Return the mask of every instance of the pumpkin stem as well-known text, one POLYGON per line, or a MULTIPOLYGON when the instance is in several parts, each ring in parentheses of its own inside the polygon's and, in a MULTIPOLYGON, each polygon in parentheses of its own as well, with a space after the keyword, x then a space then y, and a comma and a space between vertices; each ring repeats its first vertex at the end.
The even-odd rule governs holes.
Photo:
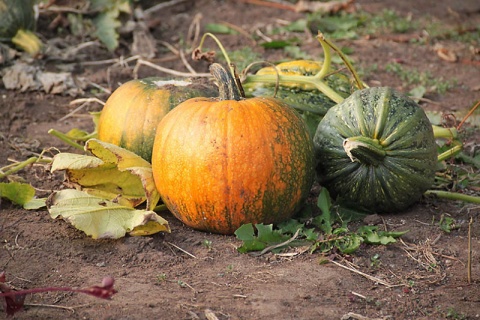
POLYGON ((239 88, 240 84, 236 81, 232 74, 226 71, 221 65, 217 63, 213 63, 210 67, 210 71, 216 80, 218 84, 219 88, 219 100, 234 100, 238 101, 245 97, 243 97, 239 88))
POLYGON ((386 152, 380 144, 377 139, 372 139, 367 137, 361 136, 351 137, 344 140, 343 145, 345 151, 351 160, 352 162, 356 161, 362 164, 369 165, 377 166, 382 163, 386 155, 386 152))

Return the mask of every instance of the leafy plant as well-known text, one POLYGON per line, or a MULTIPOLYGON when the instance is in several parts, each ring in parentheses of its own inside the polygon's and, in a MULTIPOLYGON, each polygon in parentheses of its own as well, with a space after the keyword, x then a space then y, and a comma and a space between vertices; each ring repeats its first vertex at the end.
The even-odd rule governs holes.
POLYGON ((439 226, 441 230, 447 233, 449 233, 453 230, 458 228, 458 226, 457 226, 454 218, 447 216, 444 214, 442 214, 439 222, 438 223, 439 226))
POLYGON ((445 317, 448 319, 453 319, 460 320, 467 319, 467 316, 464 314, 459 312, 453 307, 449 307, 447 310, 445 317))
POLYGON ((92 19, 95 29, 94 35, 111 51, 112 51, 118 47, 118 39, 119 37, 117 29, 122 25, 119 19, 122 12, 126 13, 130 13, 130 6, 128 0, 91 0, 91 10, 99 13, 92 19))
POLYGON ((17 182, 11 182, 9 183, 0 183, 0 197, 8 199, 14 203, 22 206, 26 209, 37 209, 41 207, 45 206, 45 199, 35 199, 35 190, 30 184, 17 182))
POLYGON ((358 13, 361 15, 369 17, 367 21, 364 25, 364 29, 360 31, 364 34, 393 33, 405 33, 413 30, 418 28, 418 22, 413 20, 411 16, 406 16, 406 17, 399 15, 396 11, 389 9, 383 9, 380 13, 372 14, 358 13))
POLYGON ((243 245, 237 249, 239 252, 244 253, 252 251, 259 251, 263 250, 269 246, 273 246, 286 241, 292 237, 288 234, 284 234, 281 230, 274 230, 272 224, 268 225, 260 224, 255 224, 255 230, 252 223, 248 223, 243 225, 235 231, 235 234, 238 239, 243 241, 243 245))
POLYGON ((370 266, 373 267, 378 267, 381 263, 380 259, 380 255, 378 254, 373 255, 370 259, 370 266))
POLYGON ((325 16, 324 14, 319 13, 315 13, 308 16, 308 27, 311 31, 316 33, 319 29, 326 34, 332 39, 354 39, 358 37, 358 28, 365 23, 366 16, 364 15, 341 12, 337 14, 325 16))
POLYGON ((332 204, 328 191, 324 187, 318 196, 316 206, 322 214, 311 216, 315 210, 308 206, 298 217, 279 224, 276 229, 272 225, 254 224, 245 224, 235 231, 236 238, 244 243, 236 249, 242 253, 257 251, 261 253, 272 252, 279 252, 291 247, 302 246, 308 247, 310 252, 318 251, 324 253, 338 251, 344 254, 351 254, 358 250, 362 243, 374 245, 386 245, 396 242, 396 239, 408 231, 381 231, 375 226, 362 226, 356 232, 348 229, 348 223, 365 216, 364 213, 347 210, 337 205, 332 204))
POLYGON ((407 85, 414 85, 421 86, 428 89, 430 91, 435 91, 440 94, 444 93, 455 86, 457 80, 446 80, 440 77, 435 77, 431 75, 428 71, 419 71, 411 68, 407 68, 399 63, 395 62, 386 64, 385 69, 387 72, 392 73, 396 75, 407 85))

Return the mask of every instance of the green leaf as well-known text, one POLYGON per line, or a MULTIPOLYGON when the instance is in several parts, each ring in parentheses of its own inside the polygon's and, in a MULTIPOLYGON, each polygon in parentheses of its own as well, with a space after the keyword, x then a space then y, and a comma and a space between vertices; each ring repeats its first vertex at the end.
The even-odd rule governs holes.
POLYGON ((300 236, 306 237, 305 238, 305 240, 310 241, 315 241, 319 238, 319 233, 315 231, 315 228, 306 228, 304 223, 302 223, 295 219, 291 219, 277 225, 280 233, 286 234, 293 235, 300 229, 299 237, 300 236))
POLYGON ((369 213, 365 211, 363 211, 359 209, 354 209, 342 206, 336 206, 337 212, 340 217, 341 217, 342 221, 346 222, 359 221, 364 219, 369 213))
POLYGON ((295 60, 300 59, 310 60, 313 59, 311 55, 310 55, 304 51, 298 46, 294 45, 290 45, 285 47, 284 48, 285 53, 293 59, 295 60))
POLYGON ((282 233, 294 234, 298 229, 302 229, 302 231, 305 227, 305 225, 297 220, 295 219, 290 219, 288 220, 283 222, 279 224, 278 225, 278 229, 282 231, 282 233))
POLYGON ((243 225, 235 231, 235 236, 236 234, 237 239, 243 241, 243 245, 237 248, 240 253, 246 253, 252 251, 261 251, 266 247, 264 243, 262 243, 256 239, 253 225, 250 223, 243 225))
POLYGON ((363 238, 364 242, 368 244, 379 245, 385 245, 396 242, 396 238, 397 238, 409 231, 398 231, 394 232, 384 231, 378 231, 378 227, 374 226, 362 226, 357 230, 357 234, 363 238))
POLYGON ((88 140, 88 137, 91 137, 92 134, 85 131, 77 128, 73 128, 68 132, 66 134, 67 137, 74 140, 83 141, 88 140))
POLYGON ((307 21, 306 19, 299 19, 289 24, 283 28, 284 30, 292 32, 306 32, 304 31, 308 28, 307 21))
POLYGON ((92 21, 96 29, 94 34, 110 51, 114 51, 118 46, 118 40, 119 36, 116 30, 118 28, 122 25, 120 23, 118 20, 119 14, 119 10, 113 10, 104 12, 97 15, 92 21))
POLYGON ((247 223, 249 224, 244 224, 237 229, 234 234, 236 235, 237 239, 241 240, 242 241, 251 241, 255 239, 255 231, 252 223, 247 223))
POLYGON ((321 229, 322 231, 328 235, 332 234, 332 225, 334 222, 331 216, 331 199, 328 191, 326 188, 322 188, 317 200, 317 205, 319 209, 323 212, 318 216, 313 219, 313 224, 321 229))
POLYGON ((255 230, 252 224, 250 223, 243 225, 235 231, 236 239, 243 241, 243 245, 237 248, 240 253, 244 253, 252 251, 260 251, 268 247, 285 241, 291 238, 290 236, 283 234, 278 230, 273 230, 273 225, 255 224, 255 227, 257 231, 257 235, 255 235, 255 230))
POLYGON ((261 46, 267 49, 281 49, 291 45, 291 42, 282 40, 275 40, 277 41, 272 41, 266 42, 261 44, 261 46))
POLYGON ((305 237, 307 241, 316 241, 319 237, 319 233, 315 231, 315 228, 311 228, 307 229, 304 229, 302 232, 305 237))
POLYGON ((418 103, 419 100, 424 96, 426 92, 426 89, 422 84, 411 89, 408 94, 414 101, 418 103))
POLYGON ((330 39, 353 39, 358 37, 357 30, 358 27, 361 23, 360 18, 350 14, 343 14, 341 15, 333 15, 329 16, 321 15, 312 15, 309 19, 308 25, 311 31, 317 32, 317 30, 322 30, 323 33, 328 34, 330 39))
POLYGON ((223 24, 213 23, 207 23, 205 27, 205 32, 215 33, 220 34, 237 34, 238 32, 232 28, 227 25, 223 24))
POLYGON ((349 234, 344 237, 340 240, 335 241, 335 245, 342 253, 347 254, 351 254, 358 250, 363 241, 362 237, 356 234, 349 234))
POLYGON ((170 232, 170 228, 167 221, 152 211, 142 210, 138 210, 109 201, 102 198, 93 196, 78 190, 67 189, 52 194, 47 201, 47 207, 51 217, 54 219, 60 217, 68 221, 75 227, 95 239, 108 238, 117 239, 123 237, 127 232, 131 235, 147 235, 159 232, 170 232))
POLYGON ((35 194, 35 190, 30 184, 15 182, 11 182, 9 183, 0 183, 0 197, 5 198, 18 205, 23 206, 34 198, 35 194))

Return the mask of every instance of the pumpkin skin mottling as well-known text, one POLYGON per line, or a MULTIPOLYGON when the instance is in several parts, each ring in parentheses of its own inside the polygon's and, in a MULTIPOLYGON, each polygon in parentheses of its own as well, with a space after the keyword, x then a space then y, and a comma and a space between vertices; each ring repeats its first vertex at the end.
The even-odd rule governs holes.
POLYGON ((98 139, 122 147, 135 153, 150 162, 156 130, 159 122, 169 111, 182 102, 193 97, 204 96, 210 97, 218 94, 217 90, 199 83, 172 81, 165 81, 159 78, 152 77, 143 79, 129 81, 123 84, 112 93, 102 110, 98 125, 98 139))
POLYGON ((244 223, 277 223, 288 219, 300 208, 309 192, 314 178, 314 167, 313 146, 310 134, 301 118, 294 110, 274 99, 264 98, 255 98, 237 101, 233 100, 219 100, 203 98, 193 98, 181 104, 167 115, 159 124, 153 150, 152 161, 152 169, 157 188, 164 202, 172 213, 187 225, 195 229, 224 234, 231 234, 244 223))
POLYGON ((434 182, 437 158, 436 146, 432 127, 423 109, 410 99, 389 88, 370 88, 357 91, 341 103, 329 110, 318 126, 314 139, 317 177, 319 183, 327 188, 333 197, 337 197, 346 204, 377 212, 397 212, 405 209, 420 199, 423 194, 434 182), (358 137, 372 139, 372 144, 379 145, 381 150, 385 152, 385 157, 377 162, 371 163, 357 159, 353 162, 343 147, 348 139, 354 139, 358 137))

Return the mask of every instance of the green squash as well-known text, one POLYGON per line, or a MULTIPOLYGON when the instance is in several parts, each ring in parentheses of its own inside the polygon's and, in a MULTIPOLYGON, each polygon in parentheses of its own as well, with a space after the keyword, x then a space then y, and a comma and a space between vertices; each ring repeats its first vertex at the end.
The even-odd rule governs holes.
MULTIPOLYGON (((335 105, 336 103, 319 90, 312 83, 303 83, 296 81, 282 81, 276 89, 275 83, 265 82, 247 82, 243 85, 245 93, 248 97, 273 97, 285 103, 299 112, 306 122, 313 138, 317 127, 321 119, 331 107, 335 105)), ((275 68, 271 66, 263 68, 257 71, 256 75, 261 76, 272 75, 287 76, 300 76, 313 77, 321 70, 322 62, 309 60, 295 60, 277 64, 275 68)), ((349 96, 351 84, 346 76, 340 73, 334 73, 324 79, 327 85, 334 89, 341 97, 345 98, 349 96)))
POLYGON ((19 48, 29 53, 34 56, 39 53, 42 47, 42 44, 40 40, 33 32, 35 28, 36 20, 34 9, 35 0, 0 0, 0 42, 10 42, 19 48))
POLYGON ((357 91, 341 103, 331 108, 319 124, 314 139, 317 178, 320 184, 327 188, 332 196, 345 204, 376 212, 396 212, 405 209, 420 199, 424 192, 433 185, 435 176, 437 156, 436 145, 432 127, 423 109, 412 100, 386 87, 370 88, 357 91))
POLYGON ((18 30, 22 29, 25 30, 33 30, 35 26, 35 17, 33 5, 35 1, 31 0, 0 0, 0 40, 3 41, 9 40, 14 37, 18 30))

